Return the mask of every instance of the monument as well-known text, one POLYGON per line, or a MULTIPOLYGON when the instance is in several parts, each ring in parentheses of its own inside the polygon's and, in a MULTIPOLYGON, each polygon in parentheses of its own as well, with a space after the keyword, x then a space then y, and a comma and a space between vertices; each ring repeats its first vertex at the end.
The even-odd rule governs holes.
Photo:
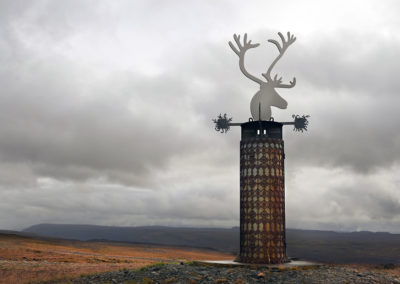
POLYGON ((260 85, 260 89, 253 97, 250 104, 251 117, 248 122, 240 123, 233 123, 232 118, 228 118, 225 113, 212 120, 215 124, 215 130, 225 134, 233 126, 241 126, 240 157, 240 251, 236 261, 241 263, 264 264, 276 264, 288 262, 286 253, 285 216, 285 178, 284 163, 285 157, 282 130, 283 125, 293 125, 295 131, 302 131, 307 130, 308 116, 293 115, 293 122, 275 122, 271 115, 271 106, 283 109, 287 108, 288 103, 277 93, 276 88, 293 88, 296 84, 296 77, 287 84, 282 83, 282 78, 271 74, 273 68, 296 38, 288 32, 286 37, 278 33, 282 43, 272 39, 268 40, 276 46, 279 53, 265 73, 261 74, 265 80, 250 74, 246 69, 244 64, 246 51, 256 47, 260 44, 252 44, 245 33, 242 42, 239 35, 233 35, 234 43, 229 41, 229 45, 238 56, 240 69, 245 76, 260 85))

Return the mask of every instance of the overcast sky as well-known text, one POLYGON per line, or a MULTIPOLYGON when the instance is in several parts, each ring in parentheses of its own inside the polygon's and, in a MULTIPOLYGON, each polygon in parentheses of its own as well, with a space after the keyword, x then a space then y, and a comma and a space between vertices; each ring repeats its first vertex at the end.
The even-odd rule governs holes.
POLYGON ((274 69, 286 83, 295 75, 298 84, 292 89, 280 89, 280 94, 289 102, 288 110, 272 109, 276 121, 289 121, 292 114, 311 114, 309 132, 300 134, 285 126, 284 133, 286 157, 286 211, 287 227, 294 228, 351 231, 362 230, 400 232, 400 32, 400 1, 226 1, 220 0, 186 1, 100 1, 96 0, 40 1, 0 0, 0 229, 22 229, 38 223, 61 223, 127 226, 150 225, 228 227, 239 225, 239 151, 240 129, 234 126, 228 134, 215 133, 211 119, 225 112, 237 122, 247 121, 250 116, 250 100, 260 87, 240 74, 237 55, 227 46, 234 33, 248 33, 249 39, 262 45, 247 54, 246 68, 259 77, 277 55, 277 48, 266 40, 278 38, 277 33, 290 31, 298 38, 274 69))

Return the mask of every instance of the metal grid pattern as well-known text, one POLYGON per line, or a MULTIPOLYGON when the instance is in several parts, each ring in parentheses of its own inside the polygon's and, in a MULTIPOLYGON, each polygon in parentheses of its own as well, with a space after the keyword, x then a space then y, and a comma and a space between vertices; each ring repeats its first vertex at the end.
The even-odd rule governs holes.
POLYGON ((240 148, 240 250, 239 261, 247 263, 272 264, 287 262, 286 253, 285 226, 284 166, 284 145, 283 140, 268 138, 263 136, 253 137, 241 141, 240 148))

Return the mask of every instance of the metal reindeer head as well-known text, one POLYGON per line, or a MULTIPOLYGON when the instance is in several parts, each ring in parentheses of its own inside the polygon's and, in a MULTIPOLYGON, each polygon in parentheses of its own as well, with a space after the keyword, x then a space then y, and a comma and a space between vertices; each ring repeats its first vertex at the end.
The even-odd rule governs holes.
POLYGON ((244 66, 244 57, 247 50, 259 46, 259 44, 252 44, 251 41, 247 41, 247 34, 244 34, 243 45, 240 40, 240 35, 233 34, 234 40, 236 43, 237 47, 230 41, 229 45, 232 49, 239 57, 239 63, 240 69, 245 76, 260 85, 260 90, 252 97, 250 108, 252 116, 254 120, 269 120, 271 117, 271 106, 274 106, 283 109, 287 108, 287 102, 277 93, 276 88, 293 88, 296 84, 296 77, 288 84, 282 84, 282 76, 278 80, 278 75, 275 75, 273 79, 271 76, 271 72, 273 68, 283 55, 287 49, 296 39, 289 31, 287 34, 287 40, 280 32, 278 34, 282 42, 282 46, 278 41, 270 39, 268 41, 272 43, 277 47, 279 54, 271 64, 266 73, 262 73, 262 76, 267 80, 264 81, 254 76, 247 71, 244 66))

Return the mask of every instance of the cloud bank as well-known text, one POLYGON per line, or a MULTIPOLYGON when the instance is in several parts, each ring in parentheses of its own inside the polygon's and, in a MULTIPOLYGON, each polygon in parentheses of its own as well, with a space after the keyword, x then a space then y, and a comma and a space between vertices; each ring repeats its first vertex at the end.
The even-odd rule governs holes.
POLYGON ((262 45, 248 54, 246 65, 252 73, 261 75, 278 52, 266 39, 277 37, 276 32, 290 30, 299 38, 274 70, 286 80, 296 75, 298 85, 292 90, 282 90, 281 95, 290 103, 287 110, 272 110, 277 121, 291 120, 291 114, 311 114, 309 132, 301 135, 285 128, 287 191, 287 223, 289 227, 319 229, 400 231, 400 199, 398 174, 400 155, 400 144, 398 111, 400 38, 396 33, 400 24, 396 12, 398 2, 364 1, 360 12, 358 2, 323 6, 316 1, 305 1, 303 8, 293 9, 293 1, 284 1, 278 6, 268 7, 262 1, 244 5, 228 1, 206 1, 190 3, 153 1, 121 1, 114 3, 103 1, 36 1, 28 4, 23 1, 3 1, 0 5, 0 167, 1 229, 19 229, 38 223, 84 223, 112 225, 234 226, 239 224, 239 129, 233 128, 226 136, 214 132, 211 119, 226 112, 238 122, 248 120, 250 99, 257 90, 257 85, 243 77, 239 70, 237 57, 227 45, 233 33, 247 33, 252 40, 262 45))

